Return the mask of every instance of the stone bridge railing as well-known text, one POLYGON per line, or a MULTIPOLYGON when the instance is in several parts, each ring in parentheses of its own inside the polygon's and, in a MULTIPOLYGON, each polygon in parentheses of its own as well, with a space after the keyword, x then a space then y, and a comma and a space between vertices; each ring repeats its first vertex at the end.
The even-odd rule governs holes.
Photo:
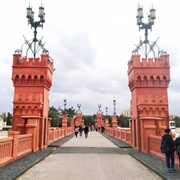
POLYGON ((32 136, 31 134, 27 134, 19 135, 19 132, 17 131, 12 131, 8 133, 8 136, 9 137, 0 139, 0 167, 6 164, 28 154, 32 152, 32 136))
MULTIPOLYGON (((147 152, 143 152, 146 153, 147 153, 157 157, 165 161, 165 154, 163 154, 160 150, 161 138, 162 140, 161 136, 151 135, 148 138, 148 146, 147 144, 148 149, 147 152)), ((114 129, 111 127, 106 127, 105 132, 106 133, 112 136, 113 136, 118 139, 122 140, 122 141, 131 145, 131 133, 130 128, 120 128, 114 129)), ((175 151, 175 164, 178 165, 179 165, 179 159, 177 154, 175 151)))
POLYGON ((105 132, 110 135, 115 137, 116 138, 121 140, 129 144, 131 144, 131 133, 130 128, 118 128, 114 129, 111 127, 106 127, 105 132))
MULTIPOLYGON (((8 133, 8 137, 0 139, 0 167, 1 167, 11 162, 29 154, 33 152, 34 152, 33 135, 31 134, 19 134, 19 132, 17 131, 11 131, 9 132, 8 133)), ((49 144, 68 135, 73 133, 74 132, 74 128, 70 127, 66 128, 50 128, 49 135, 49 144)))

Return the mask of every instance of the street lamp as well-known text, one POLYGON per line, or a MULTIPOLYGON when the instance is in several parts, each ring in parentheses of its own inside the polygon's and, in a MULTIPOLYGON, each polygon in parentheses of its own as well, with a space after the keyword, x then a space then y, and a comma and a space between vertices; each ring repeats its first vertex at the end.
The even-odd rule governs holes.
POLYGON ((108 107, 104 108, 106 109, 106 117, 108 114, 108 107))
POLYGON ((112 114, 116 115, 116 100, 114 98, 113 103, 114 109, 114 113, 112 114))
POLYGON ((67 101, 68 100, 64 99, 64 112, 66 109, 67 101))
POLYGON ((101 104, 98 104, 98 109, 99 107, 98 112, 100 114, 101 114, 101 110, 100 107, 101 109, 101 104))
POLYGON ((45 50, 44 47, 44 44, 41 44, 41 41, 38 40, 37 37, 37 29, 38 27, 42 27, 43 29, 43 23, 45 22, 45 18, 44 7, 42 7, 42 4, 40 8, 39 6, 39 15, 38 15, 40 19, 39 21, 34 21, 34 13, 31 7, 30 8, 30 4, 29 7, 27 9, 27 14, 26 16, 28 20, 28 25, 30 24, 32 29, 33 26, 34 30, 34 37, 32 43, 27 42, 28 45, 32 52, 34 56, 35 59, 36 55, 36 54, 39 50, 40 49, 36 48, 36 42, 39 42, 38 45, 42 47, 40 48, 43 48, 43 50, 45 50), (31 46, 33 42, 34 44, 34 49, 31 49, 31 46))
POLYGON ((145 40, 142 42, 145 43, 145 56, 147 59, 147 44, 149 44, 148 35, 148 31, 149 29, 152 30, 152 25, 154 25, 154 19, 156 19, 155 9, 152 6, 152 9, 150 11, 150 15, 148 15, 148 23, 143 23, 142 20, 144 16, 143 15, 143 8, 138 5, 139 6, 137 10, 137 14, 136 18, 137 20, 137 24, 139 27, 139 32, 141 29, 145 29, 145 40))
POLYGON ((80 107, 81 109, 81 104, 77 104, 78 109, 77 112, 80 113, 81 113, 80 107))

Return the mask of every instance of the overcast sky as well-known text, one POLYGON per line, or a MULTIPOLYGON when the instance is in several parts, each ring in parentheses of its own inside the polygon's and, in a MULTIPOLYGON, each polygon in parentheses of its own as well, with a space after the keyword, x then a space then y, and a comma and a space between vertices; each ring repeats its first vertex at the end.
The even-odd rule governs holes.
MULTIPOLYGON (((153 27, 148 36, 150 41, 155 41, 159 36, 158 46, 170 55, 171 77, 171 81, 168 89, 169 103, 169 110, 170 114, 180 114, 179 103, 180 105, 180 83, 179 79, 180 67, 180 21, 177 19, 180 17, 179 4, 179 0, 157 0, 126 0, 124 1, 118 0, 42 0, 46 15, 46 20, 43 29, 38 28, 38 40, 43 36, 43 41, 46 42, 45 46, 54 61, 55 70, 53 76, 53 82, 50 91, 50 106, 59 107, 63 107, 63 99, 67 99, 67 107, 73 107, 77 110, 77 104, 81 103, 81 109, 83 114, 95 114, 98 110, 98 104, 101 104, 101 110, 105 113, 105 108, 108 107, 108 114, 113 115, 113 99, 116 99, 116 109, 118 114, 125 109, 130 109, 130 99, 131 95, 128 87, 127 64, 132 55, 132 51, 139 42, 140 38, 144 41, 144 30, 139 31, 138 27, 136 23, 137 7, 138 3, 143 6, 144 14, 144 23, 147 23, 147 17, 152 6, 156 9, 156 14, 157 18, 153 27)), ((0 112, 12 112, 14 87, 11 79, 13 54, 16 49, 20 49, 24 41, 23 34, 27 40, 33 39, 33 31, 27 23, 26 10, 30 3, 35 13, 35 21, 39 21, 38 16, 38 9, 41 4, 41 0, 7 0, 1 3, 0 10, 1 25, 0 36, 0 81, 1 85, 0 90, 0 112)), ((25 56, 26 48, 24 46, 23 56, 25 56)), ((28 56, 33 57, 29 52, 28 56)))

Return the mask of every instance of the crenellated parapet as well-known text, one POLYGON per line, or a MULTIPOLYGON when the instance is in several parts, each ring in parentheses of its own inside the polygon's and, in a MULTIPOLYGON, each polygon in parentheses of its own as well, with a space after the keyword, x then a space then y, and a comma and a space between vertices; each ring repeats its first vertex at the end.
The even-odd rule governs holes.
POLYGON ((41 54, 41 58, 30 58, 22 57, 22 55, 20 54, 14 54, 13 57, 13 67, 27 67, 31 68, 36 67, 45 67, 49 68, 50 71, 53 72, 53 61, 51 61, 49 55, 47 54, 41 54))
POLYGON ((47 54, 43 54, 42 53, 41 58, 28 58, 21 57, 21 54, 14 54, 13 57, 13 68, 12 79, 14 86, 45 86, 49 90, 52 84, 53 67, 53 63, 50 59, 49 61, 49 57, 47 54))
POLYGON ((143 58, 141 59, 139 54, 135 54, 137 55, 132 55, 132 59, 128 62, 128 72, 130 72, 132 68, 139 67, 145 68, 148 67, 156 67, 154 68, 164 67, 168 68, 170 67, 169 62, 169 56, 168 54, 164 54, 162 55, 158 58, 143 58))
POLYGON ((168 87, 170 80, 170 72, 169 59, 169 55, 161 55, 160 58, 147 58, 149 59, 142 58, 142 60, 140 59, 140 55, 133 55, 132 58, 132 60, 128 62, 128 73, 129 85, 130 89, 132 89, 136 87, 160 87, 168 87))

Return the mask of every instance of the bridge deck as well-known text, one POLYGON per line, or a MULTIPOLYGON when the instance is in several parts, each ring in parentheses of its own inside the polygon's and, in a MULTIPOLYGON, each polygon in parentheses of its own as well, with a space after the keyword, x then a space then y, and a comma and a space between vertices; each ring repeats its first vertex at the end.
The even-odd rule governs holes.
POLYGON ((143 153, 135 151, 127 144, 110 136, 105 134, 101 134, 97 132, 90 132, 88 138, 78 136, 77 138, 72 135, 64 138, 56 142, 51 144, 46 150, 38 152, 33 153, 14 162, 0 169, 0 178, 7 179, 14 179, 17 177, 18 180, 30 179, 47 180, 54 180, 58 179, 65 180, 77 180, 81 179, 94 180, 107 180, 111 179, 116 180, 132 179, 136 180, 145 180, 176 179, 180 180, 180 172, 179 168, 175 173, 170 173, 166 172, 166 167, 164 162, 159 159, 143 153))

